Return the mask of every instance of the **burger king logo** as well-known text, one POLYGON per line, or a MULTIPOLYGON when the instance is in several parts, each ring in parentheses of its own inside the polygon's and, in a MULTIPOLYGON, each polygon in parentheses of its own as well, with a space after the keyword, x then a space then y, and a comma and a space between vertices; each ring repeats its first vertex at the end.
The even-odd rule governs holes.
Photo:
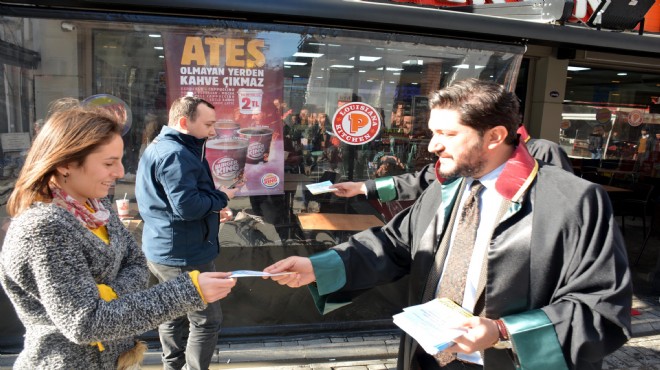
POLYGON ((234 178, 236 174, 239 169, 239 164, 237 160, 231 157, 223 157, 214 161, 212 165, 212 169, 213 173, 218 179, 225 180, 230 180, 234 178))
POLYGON ((358 102, 352 102, 342 105, 335 113, 332 120, 332 128, 335 135, 343 142, 350 145, 361 145, 369 142, 375 139, 380 131, 381 127, 381 118, 377 111, 371 106, 367 104, 358 102))
POLYGON ((251 159, 258 160, 264 159, 263 158, 265 150, 265 147, 263 143, 256 141, 249 144, 247 152, 247 157, 251 159))
POLYGON ((275 188, 280 183, 280 179, 276 174, 272 173, 267 173, 262 176, 260 180, 262 185, 267 188, 275 188))

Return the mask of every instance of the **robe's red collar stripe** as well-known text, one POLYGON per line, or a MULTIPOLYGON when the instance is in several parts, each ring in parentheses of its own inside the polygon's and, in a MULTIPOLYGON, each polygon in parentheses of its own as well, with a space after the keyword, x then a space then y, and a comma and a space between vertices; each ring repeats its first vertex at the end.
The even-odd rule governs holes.
MULTIPOLYGON (((530 155, 525 145, 521 143, 515 149, 510 159, 506 162, 505 166, 497 180, 496 185, 496 189, 501 196, 511 201, 518 202, 538 173, 538 164, 534 158, 530 155)), ((435 166, 436 177, 441 184, 447 179, 440 176, 439 171, 440 163, 438 159, 435 166)))
POLYGON ((444 183, 447 179, 441 176, 439 172, 440 164, 439 158, 435 164, 434 168, 435 168, 436 179, 441 183, 444 183))
POLYGON ((519 139, 523 142, 527 143, 531 138, 525 127, 521 125, 521 126, 518 127, 517 134, 519 134, 519 139))
POLYGON ((498 178, 496 184, 496 190, 505 198, 514 202, 518 202, 538 173, 538 163, 529 153, 525 145, 521 143, 515 149, 512 156, 507 162, 502 172, 498 178))

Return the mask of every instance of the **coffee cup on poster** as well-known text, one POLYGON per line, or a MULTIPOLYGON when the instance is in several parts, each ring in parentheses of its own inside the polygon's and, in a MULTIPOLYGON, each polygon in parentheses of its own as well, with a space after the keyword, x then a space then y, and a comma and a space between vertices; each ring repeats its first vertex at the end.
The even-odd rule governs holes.
POLYGON ((243 178, 248 146, 248 140, 238 138, 234 139, 227 138, 223 139, 215 139, 207 142, 206 151, 206 158, 210 167, 216 189, 222 186, 229 187, 233 184, 240 183, 243 178))
POLYGON ((128 199, 124 198, 120 199, 116 199, 117 212, 120 219, 125 219, 130 217, 130 203, 128 199))
POLYGON ((273 135, 273 131, 270 127, 262 126, 254 126, 256 127, 243 128, 238 130, 239 137, 244 138, 248 140, 247 158, 245 163, 252 164, 257 164, 261 162, 267 162, 267 159, 270 152, 270 147, 273 135))
POLYGON ((233 139, 238 138, 238 131, 240 126, 232 120, 219 120, 214 124, 216 135, 216 139, 233 139))

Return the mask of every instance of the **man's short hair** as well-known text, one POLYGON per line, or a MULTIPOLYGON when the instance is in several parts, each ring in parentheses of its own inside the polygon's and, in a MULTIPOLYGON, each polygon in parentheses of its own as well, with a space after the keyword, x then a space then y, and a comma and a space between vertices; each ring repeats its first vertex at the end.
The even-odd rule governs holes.
POLYGON ((170 108, 168 121, 168 125, 172 127, 176 125, 178 121, 181 117, 185 117, 193 122, 197 117, 197 107, 201 104, 205 105, 212 109, 216 109, 212 104, 201 98, 192 96, 185 96, 180 98, 179 98, 173 102, 170 108))
POLYGON ((429 98, 429 105, 431 109, 444 109, 457 110, 460 114, 461 124, 471 127, 476 130, 482 135, 486 130, 498 126, 504 126, 508 132, 506 143, 512 145, 517 142, 517 130, 520 122, 519 105, 519 100, 513 92, 508 91, 501 85, 495 82, 475 79, 467 79, 432 93, 429 98))

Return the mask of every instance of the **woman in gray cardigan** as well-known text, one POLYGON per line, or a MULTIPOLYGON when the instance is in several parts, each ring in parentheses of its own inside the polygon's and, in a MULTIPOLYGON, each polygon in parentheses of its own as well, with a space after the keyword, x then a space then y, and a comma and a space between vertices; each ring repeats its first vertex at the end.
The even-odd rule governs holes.
POLYGON ((24 348, 14 366, 18 369, 122 369, 138 368, 145 346, 132 337, 156 327, 159 323, 183 315, 188 311, 201 309, 208 303, 228 296, 236 281, 226 273, 191 273, 147 289, 148 273, 145 259, 135 240, 122 224, 105 198, 111 185, 124 174, 121 162, 123 147, 121 136, 122 125, 107 111, 82 107, 73 107, 53 114, 34 141, 7 205, 8 212, 13 218, 0 253, 0 281, 26 329, 24 348))

